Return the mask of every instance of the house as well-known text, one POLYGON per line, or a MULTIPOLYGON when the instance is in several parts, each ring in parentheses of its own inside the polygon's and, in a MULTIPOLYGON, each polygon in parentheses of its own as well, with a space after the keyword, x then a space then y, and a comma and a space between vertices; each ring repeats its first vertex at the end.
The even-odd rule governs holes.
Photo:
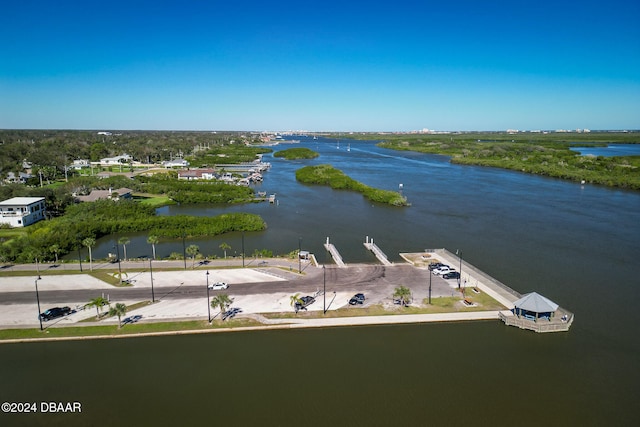
POLYGON ((127 188, 120 188, 115 190, 111 189, 105 190, 92 190, 90 194, 85 196, 76 196, 76 199, 82 202, 93 202, 99 199, 110 199, 116 201, 122 199, 128 199, 132 198, 132 190, 127 188))
POLYGON ((74 160, 72 165, 71 167, 76 170, 80 170, 81 169, 90 167, 91 165, 88 159, 80 159, 78 160, 74 160))
POLYGON ((185 160, 180 158, 178 158, 171 160, 162 162, 162 165, 166 168, 170 168, 179 167, 183 168, 189 166, 189 162, 185 160))
POLYGON ((19 183, 24 184, 28 181, 27 180, 33 177, 31 174, 23 172, 19 172, 17 176, 14 172, 11 171, 7 173, 7 178, 4 180, 9 183, 19 183))
POLYGON ((102 158, 99 163, 101 165, 105 166, 116 165, 120 165, 131 162, 133 160, 131 156, 127 154, 124 154, 119 156, 108 158, 102 158))
POLYGON ((178 179, 183 180, 208 180, 217 179, 218 175, 216 174, 214 169, 194 169, 190 170, 182 170, 178 172, 178 179))
POLYGON ((24 227, 32 224, 38 221, 45 219, 46 215, 45 197, 15 197, 10 199, 0 202, 0 223, 9 225, 12 227, 24 227))

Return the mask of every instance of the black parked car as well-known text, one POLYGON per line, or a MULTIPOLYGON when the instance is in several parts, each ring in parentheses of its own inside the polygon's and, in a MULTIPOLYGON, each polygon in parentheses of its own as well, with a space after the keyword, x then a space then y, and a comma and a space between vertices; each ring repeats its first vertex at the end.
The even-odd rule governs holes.
POLYGON ((45 321, 48 321, 59 317, 66 316, 72 313, 71 308, 66 306, 64 307, 57 307, 49 309, 44 312, 40 314, 40 318, 45 321))
POLYGON ((454 271, 447 273, 442 276, 445 279, 455 279, 460 278, 460 274, 461 273, 454 271))
POLYGON ((304 309, 315 301, 315 298, 311 296, 304 296, 300 298, 300 301, 295 303, 295 307, 294 307, 296 312, 299 310, 304 309))
POLYGON ((365 295, 361 293, 359 293, 355 295, 349 300, 349 305, 363 304, 365 300, 365 295))

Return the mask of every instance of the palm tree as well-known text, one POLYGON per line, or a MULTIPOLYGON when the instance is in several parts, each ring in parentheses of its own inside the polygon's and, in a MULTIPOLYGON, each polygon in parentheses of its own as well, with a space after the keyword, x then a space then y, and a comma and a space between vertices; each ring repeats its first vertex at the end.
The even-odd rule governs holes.
POLYGON ((130 239, 128 237, 124 236, 118 240, 118 241, 119 244, 123 245, 124 255, 124 259, 126 262, 127 258, 126 245, 130 243, 130 239))
POLYGON ((159 244, 159 237, 155 235, 149 235, 146 242, 152 245, 153 258, 155 261, 156 257, 156 248, 155 246, 158 242, 159 244))
POLYGON ((127 310, 126 305, 123 303, 118 303, 114 305, 116 306, 115 307, 111 307, 109 311, 109 316, 114 316, 114 315, 118 317, 119 325, 119 330, 122 326, 121 321, 121 317, 125 315, 127 310))
POLYGON ((225 242, 224 242, 219 245, 219 248, 223 249, 224 253, 224 257, 226 260, 227 256, 227 250, 232 248, 231 247, 231 246, 225 242))
POLYGON ((89 301, 89 303, 85 304, 85 308, 94 306, 95 307, 97 312, 96 318, 97 320, 100 316, 100 312, 102 311, 103 306, 108 305, 109 301, 103 297, 97 297, 89 301))
POLYGON ((189 245, 186 249, 186 253, 192 257, 192 268, 194 268, 195 262, 195 258, 196 256, 199 252, 199 248, 197 245, 193 244, 191 245, 189 245))
POLYGON ((92 271, 92 248, 96 243, 96 239, 92 237, 86 237, 82 242, 82 244, 88 248, 89 253, 90 271, 92 271))
POLYGON ((405 306, 409 303, 411 296, 411 290, 408 288, 404 286, 400 286, 395 289, 393 296, 396 299, 400 300, 401 305, 405 306))
POLYGON ((302 303, 302 301, 300 297, 300 293, 298 293, 296 294, 291 296, 290 299, 290 304, 294 309, 296 313, 298 312, 298 308, 302 303))
POLYGON ((223 293, 215 296, 211 301, 211 308, 219 308, 222 322, 224 321, 223 314, 230 305, 232 304, 233 300, 228 295, 223 293))
POLYGON ((125 272, 121 271, 117 271, 113 273, 114 277, 116 277, 119 279, 118 284, 118 285, 122 285, 123 282, 123 278, 128 277, 128 274, 125 272))
POLYGON ((54 244, 49 247, 49 252, 53 253, 55 256, 55 264, 58 264, 58 254, 60 250, 60 246, 58 244, 54 244))

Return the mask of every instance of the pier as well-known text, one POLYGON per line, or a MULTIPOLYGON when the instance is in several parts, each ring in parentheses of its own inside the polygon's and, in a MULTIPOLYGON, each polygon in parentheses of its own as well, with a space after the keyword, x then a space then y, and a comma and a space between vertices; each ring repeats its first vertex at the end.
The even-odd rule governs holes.
POLYGON ((366 240, 364 244, 365 248, 371 251, 383 265, 388 266, 394 265, 388 259, 386 255, 374 242, 373 237, 369 242, 369 236, 366 236, 366 240))
POLYGON ((549 312, 545 311, 544 316, 540 317, 536 314, 530 313, 525 313, 525 310, 516 310, 514 304, 524 296, 521 294, 450 252, 444 249, 426 249, 425 252, 432 261, 439 260, 450 265, 462 267, 460 272, 463 294, 466 288, 475 288, 485 293, 509 309, 498 312, 498 318, 507 325, 534 331, 539 333, 568 331, 575 317, 572 312, 556 305, 554 310, 549 312))
POLYGON ((343 261, 341 256, 335 246, 329 242, 329 237, 327 237, 326 242, 324 245, 325 249, 330 253, 334 261, 338 266, 342 268, 346 267, 346 265, 343 261))

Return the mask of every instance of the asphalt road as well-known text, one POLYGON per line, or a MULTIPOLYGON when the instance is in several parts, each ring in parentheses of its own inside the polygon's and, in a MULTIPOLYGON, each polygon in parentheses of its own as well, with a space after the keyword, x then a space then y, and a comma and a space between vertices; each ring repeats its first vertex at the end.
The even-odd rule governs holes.
MULTIPOLYGON (((322 289, 325 283, 327 292, 342 291, 365 293, 368 301, 379 301, 391 298, 395 288, 402 285, 411 288, 415 299, 427 297, 430 273, 427 269, 416 268, 407 264, 399 264, 388 267, 380 265, 356 264, 343 269, 332 265, 324 268, 307 266, 302 275, 298 275, 295 268, 291 272, 270 267, 259 270, 272 273, 286 280, 248 283, 231 283, 227 291, 210 291, 212 296, 220 292, 225 292, 232 295, 270 294, 276 292, 285 292, 311 294, 322 289)), ((111 300, 151 300, 151 288, 133 286, 119 288, 97 289, 44 290, 39 292, 40 300, 43 305, 54 304, 74 305, 83 304, 99 295, 108 293, 111 300)), ((176 286, 155 286, 154 291, 156 300, 206 298, 206 286, 198 286, 177 283, 176 286)), ((24 304, 33 302, 34 292, 31 290, 18 292, 0 292, 0 304, 24 304)), ((433 296, 450 294, 451 289, 450 283, 440 277, 431 276, 433 296)), ((215 272, 215 266, 209 264, 208 268, 215 272)), ((139 269, 143 265, 138 263, 139 269)))

